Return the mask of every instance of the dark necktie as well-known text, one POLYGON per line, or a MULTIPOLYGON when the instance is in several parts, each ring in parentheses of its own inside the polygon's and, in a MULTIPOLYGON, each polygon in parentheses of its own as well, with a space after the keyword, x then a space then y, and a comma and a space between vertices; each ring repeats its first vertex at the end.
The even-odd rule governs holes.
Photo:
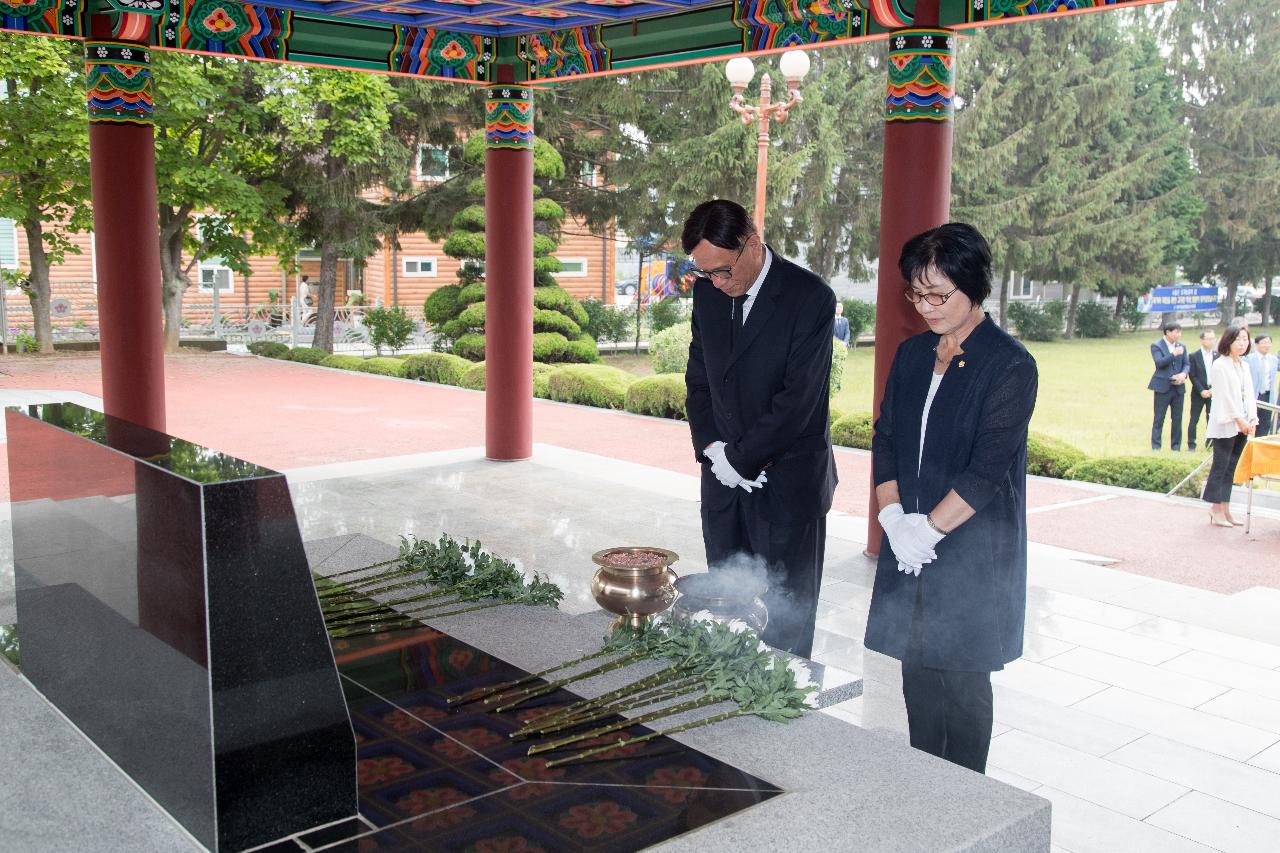
POLYGON ((744 321, 744 313, 746 294, 732 299, 731 318, 732 316, 731 329, 731 348, 735 345, 743 327, 744 321))

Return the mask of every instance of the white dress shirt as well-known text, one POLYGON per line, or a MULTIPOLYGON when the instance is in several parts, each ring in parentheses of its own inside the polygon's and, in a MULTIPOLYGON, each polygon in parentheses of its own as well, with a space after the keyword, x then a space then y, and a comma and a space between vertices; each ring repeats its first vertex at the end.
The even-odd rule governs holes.
POLYGON ((767 246, 765 248, 765 259, 761 270, 746 294, 746 298, 743 304, 743 321, 744 325, 749 318, 749 314, 760 289, 770 269, 773 257, 771 252, 767 246))

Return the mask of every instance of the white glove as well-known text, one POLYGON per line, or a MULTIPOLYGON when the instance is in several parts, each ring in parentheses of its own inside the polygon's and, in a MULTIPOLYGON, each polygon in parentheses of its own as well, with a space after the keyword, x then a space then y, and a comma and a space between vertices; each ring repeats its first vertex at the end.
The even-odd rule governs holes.
POLYGON ((903 520, 899 522, 898 543, 910 554, 927 553, 928 559, 921 563, 937 560, 936 546, 945 536, 929 523, 927 515, 919 513, 905 515, 903 520))
POLYGON ((745 481, 728 461, 725 452, 725 441, 716 441, 703 452, 712 462, 712 472, 720 483, 729 488, 734 488, 745 481))
POLYGON ((921 566, 914 566, 908 565, 899 560, 897 564, 898 570, 906 574, 918 576, 920 575, 922 568, 921 566))
POLYGON ((766 473, 762 470, 755 481, 743 479, 738 485, 749 493, 754 488, 762 488, 767 482, 766 473))
MULTIPOLYGON (((882 509, 877 517, 895 555, 902 564, 914 570, 912 574, 918 574, 920 567, 937 557, 931 546, 918 546, 909 530, 913 527, 909 519, 913 517, 906 515, 900 503, 894 503, 882 509)), ((924 519, 920 514, 914 514, 918 517, 924 519)))

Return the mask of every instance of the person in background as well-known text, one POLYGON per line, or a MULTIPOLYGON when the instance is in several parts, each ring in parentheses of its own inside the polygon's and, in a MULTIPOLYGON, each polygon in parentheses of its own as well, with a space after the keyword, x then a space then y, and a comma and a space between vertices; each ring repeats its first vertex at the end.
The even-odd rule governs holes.
POLYGON ((1151 436, 1151 450, 1160 450, 1162 433, 1166 412, 1171 414, 1170 450, 1177 451, 1181 450, 1183 401, 1185 394, 1185 387, 1189 366, 1185 349, 1179 342, 1182 332, 1181 325, 1172 321, 1164 324, 1162 338, 1150 345, 1151 355, 1155 364, 1155 370, 1147 388, 1154 392, 1154 415, 1151 436))
POLYGON ((314 298, 310 288, 308 275, 303 275, 298 286, 298 294, 299 304, 306 309, 314 306, 314 298))
POLYGON ((866 647, 900 660, 911 746, 978 772, 985 772, 993 725, 992 673, 1023 654, 1027 567, 1026 476, 1028 429, 1039 385, 1036 363, 1025 347, 994 323, 981 307, 991 291, 991 254, 986 240, 969 224, 951 223, 912 237, 902 249, 898 267, 908 286, 904 294, 930 328, 898 346, 886 385, 873 437, 873 477, 884 536, 881 544, 864 640, 866 647))
POLYGON ((843 344, 847 350, 850 345, 850 325, 848 319, 843 316, 844 312, 844 307, 842 302, 838 301, 835 304, 835 314, 833 326, 833 336, 843 344))
MULTIPOLYGON (((1211 363, 1219 357, 1216 348, 1216 335, 1213 329, 1204 329, 1199 334, 1200 348, 1189 356, 1188 377, 1192 388, 1190 414, 1187 431, 1188 451, 1195 451, 1200 417, 1202 410, 1207 420, 1211 412, 1212 400, 1212 390, 1210 372, 1211 363)), ((1208 447, 1213 440, 1206 437, 1205 443, 1208 447)))
POLYGON ((1230 500, 1235 470, 1249 436, 1253 434, 1258 423, 1257 397, 1254 391, 1251 370, 1245 360, 1251 348, 1247 326, 1236 322, 1225 330, 1218 345, 1219 358, 1212 364, 1211 377, 1214 394, 1214 404, 1206 435, 1213 439, 1213 460, 1202 494, 1202 499, 1210 504, 1210 525, 1222 527, 1241 526, 1230 514, 1230 500))
MULTIPOLYGON (((1273 402, 1277 375, 1277 356, 1271 352, 1272 346, 1271 335, 1261 334, 1254 338, 1254 345, 1246 360, 1257 397, 1257 402, 1268 403, 1273 402)), ((1262 407, 1258 407, 1258 426, 1255 436, 1262 437, 1271 434, 1273 423, 1273 412, 1262 407)))

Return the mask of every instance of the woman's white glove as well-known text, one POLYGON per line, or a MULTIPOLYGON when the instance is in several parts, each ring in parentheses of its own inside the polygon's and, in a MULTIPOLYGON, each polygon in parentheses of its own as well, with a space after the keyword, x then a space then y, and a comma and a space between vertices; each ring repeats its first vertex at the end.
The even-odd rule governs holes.
POLYGON ((934 547, 942 537, 932 530, 923 514, 906 514, 900 503, 894 503, 882 509, 877 518, 899 563, 899 570, 912 574, 919 575, 922 566, 936 558, 934 547), (919 530, 922 524, 928 534, 919 530))

